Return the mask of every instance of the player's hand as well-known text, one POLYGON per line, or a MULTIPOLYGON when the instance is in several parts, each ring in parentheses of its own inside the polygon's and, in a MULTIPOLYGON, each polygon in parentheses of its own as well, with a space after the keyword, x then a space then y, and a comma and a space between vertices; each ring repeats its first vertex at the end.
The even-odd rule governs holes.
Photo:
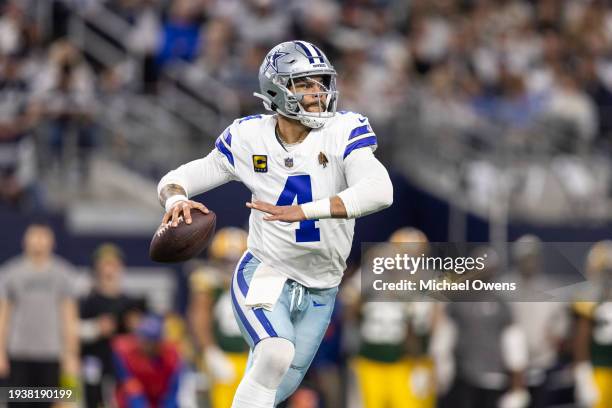
POLYGON ((525 408, 529 406, 530 400, 530 395, 526 389, 516 389, 507 392, 501 396, 498 402, 498 408, 525 408))
POLYGON ((62 371, 66 374, 73 376, 78 376, 80 371, 80 363, 79 359, 77 355, 73 353, 68 353, 63 357, 62 362, 62 371))
POLYGON ((214 378, 223 383, 230 383, 235 380, 236 374, 235 370, 231 362, 217 346, 208 346, 204 352, 203 357, 203 361, 208 371, 214 378))
POLYGON ((198 202, 190 200, 185 200, 176 202, 172 208, 167 212, 165 214, 162 221, 162 225, 166 223, 171 220, 172 222, 171 227, 177 227, 179 222, 179 217, 182 215, 187 225, 192 223, 191 213, 192 209, 196 209, 200 211, 205 214, 209 214, 209 210, 202 204, 198 202))
POLYGON ((246 203, 246 207, 267 213, 268 215, 264 217, 264 220, 269 221, 274 221, 293 222, 302 221, 306 219, 305 215, 300 206, 298 205, 282 206, 278 206, 256 200, 255 201, 246 203))
POLYGON ((117 328, 115 318, 111 315, 101 315, 103 316, 98 317, 97 322, 100 333, 102 336, 107 338, 112 336, 115 332, 117 328))

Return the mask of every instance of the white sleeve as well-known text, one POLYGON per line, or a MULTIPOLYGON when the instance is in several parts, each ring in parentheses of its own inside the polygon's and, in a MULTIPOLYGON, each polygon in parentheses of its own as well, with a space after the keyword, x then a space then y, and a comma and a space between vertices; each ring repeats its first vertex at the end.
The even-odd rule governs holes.
POLYGON ((374 155, 370 148, 361 148, 355 150, 347 156, 344 162, 346 179, 349 187, 337 195, 342 199, 346 209, 348 218, 355 218, 367 215, 389 207, 393 201, 393 187, 386 169, 374 155))
POLYGON ((233 180, 237 179, 234 171, 227 161, 226 158, 219 150, 215 149, 209 153, 206 157, 189 162, 166 174, 160 181, 157 189, 159 194, 165 185, 176 184, 182 187, 187 192, 187 197, 191 197, 207 191, 233 180))
POLYGON ((509 326, 502 332, 501 345, 502 358, 507 368, 512 371, 521 371, 527 368, 529 362, 527 342, 524 332, 516 325, 514 324, 509 326))

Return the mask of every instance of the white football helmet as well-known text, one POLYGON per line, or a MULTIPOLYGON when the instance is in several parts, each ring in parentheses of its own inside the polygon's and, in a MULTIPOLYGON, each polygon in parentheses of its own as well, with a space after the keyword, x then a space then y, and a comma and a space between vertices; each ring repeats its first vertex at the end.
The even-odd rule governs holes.
POLYGON ((326 120, 335 116, 338 98, 338 92, 336 88, 336 71, 321 50, 312 44, 304 41, 292 41, 282 43, 272 48, 266 56, 259 70, 260 93, 253 94, 262 99, 266 109, 277 112, 288 118, 299 120, 303 125, 312 128, 319 128, 324 125, 326 120), (315 92, 295 93, 291 91, 294 87, 297 78, 303 78, 307 81, 313 81, 318 85, 319 91, 315 92), (319 112, 309 112, 301 103, 305 95, 317 95, 320 106, 319 112), (321 81, 316 81, 313 77, 321 77, 321 81))

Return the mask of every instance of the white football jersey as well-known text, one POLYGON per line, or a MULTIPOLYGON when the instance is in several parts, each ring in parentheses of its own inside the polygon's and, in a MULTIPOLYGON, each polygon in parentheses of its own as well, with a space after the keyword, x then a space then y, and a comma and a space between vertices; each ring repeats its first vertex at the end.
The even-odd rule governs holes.
MULTIPOLYGON (((275 115, 255 115, 236 120, 217 138, 216 147, 227 159, 226 168, 252 192, 253 199, 277 205, 293 205, 333 197, 348 187, 344 170, 344 161, 355 149, 364 148, 376 149, 376 137, 371 128, 366 117, 352 112, 340 111, 321 128, 311 130, 304 141, 289 151, 284 148, 276 137, 275 128, 277 120, 275 115)), ((308 287, 317 288, 328 288, 337 286, 340 282, 352 244, 354 225, 354 219, 333 219, 311 220, 291 223, 275 221, 264 221, 265 212, 250 210, 248 247, 254 256, 286 276, 308 287)))

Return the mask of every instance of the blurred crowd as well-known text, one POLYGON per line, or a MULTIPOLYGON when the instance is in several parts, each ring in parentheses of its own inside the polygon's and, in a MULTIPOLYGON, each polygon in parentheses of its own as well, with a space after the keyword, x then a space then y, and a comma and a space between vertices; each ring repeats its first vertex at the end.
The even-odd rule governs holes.
MULTIPOLYGON (((612 319, 612 241, 601 241, 592 246, 580 271, 598 291, 594 298, 567 302, 509 302, 503 299, 466 302, 405 302, 389 291, 383 300, 362 288, 358 264, 349 268, 341 286, 329 328, 302 385, 284 406, 295 408, 414 408, 583 407, 606 408, 612 401, 612 338, 610 330, 612 319)), ((236 388, 248 363, 248 347, 233 316, 230 291, 232 272, 246 245, 246 231, 231 226, 218 231, 205 257, 184 264, 189 288, 186 311, 153 312, 142 294, 127 291, 125 282, 129 275, 121 248, 109 243, 102 244, 92 255, 91 273, 77 272, 71 264, 54 253, 54 231, 45 224, 30 224, 23 237, 23 252, 0 267, 0 378, 4 386, 59 386, 74 389, 80 407, 176 407, 229 408, 236 388), (78 284, 83 273, 91 275, 91 285, 78 284)), ((523 288, 541 289, 546 281, 542 244, 536 236, 522 236, 513 246, 511 268, 517 272, 523 288)), ((390 243, 408 243, 416 255, 430 252, 430 245, 425 234, 415 228, 402 228, 391 234, 390 243)), ((490 258, 480 279, 491 279, 500 272, 501 264, 490 258)))
POLYGON ((612 9, 607 1, 511 0, 344 0, 283 1, 275 0, 7 0, 0 2, 0 86, 2 121, 0 125, 0 201, 28 208, 44 205, 44 191, 38 180, 56 166, 73 165, 72 184, 87 178, 88 155, 99 145, 117 143, 117 139, 101 137, 101 122, 110 118, 102 110, 126 110, 126 93, 157 94, 168 70, 178 67, 187 92, 215 79, 221 83, 220 94, 206 97, 222 101, 228 92, 238 96, 242 115, 262 110, 252 92, 258 90, 257 71, 266 51, 278 42, 298 38, 315 43, 327 53, 339 73, 340 107, 368 114, 380 137, 383 157, 391 141, 406 138, 396 130, 398 122, 410 120, 414 131, 417 123, 438 134, 450 128, 452 133, 468 133, 485 123, 497 126, 494 131, 487 127, 487 137, 496 140, 508 134, 535 144, 549 138, 562 153, 609 147, 611 123, 612 79, 610 58, 612 47, 612 9), (92 57, 92 50, 77 48, 81 41, 71 28, 71 16, 84 15, 93 22, 102 8, 120 18, 128 28, 126 33, 104 32, 100 25, 91 26, 98 36, 126 52, 126 60, 102 62, 92 57), (78 158, 66 164, 66 156, 78 158))

